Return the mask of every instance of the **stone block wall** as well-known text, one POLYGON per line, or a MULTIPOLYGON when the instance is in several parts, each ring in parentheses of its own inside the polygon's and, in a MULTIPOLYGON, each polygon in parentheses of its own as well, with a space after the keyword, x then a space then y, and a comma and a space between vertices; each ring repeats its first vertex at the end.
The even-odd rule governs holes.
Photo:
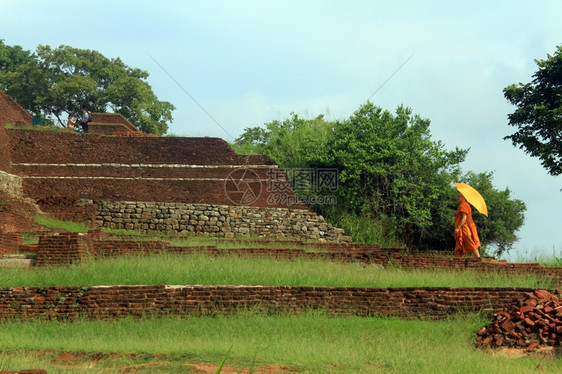
POLYGON ((77 318, 104 319, 134 316, 174 316, 228 314, 243 310, 258 310, 271 313, 284 312, 302 312, 312 309, 324 310, 331 315, 350 316, 389 316, 430 319, 444 318, 455 313, 470 313, 499 311, 516 297, 522 296, 534 289, 501 288, 381 288, 329 287, 267 286, 171 286, 158 285, 150 286, 43 287, 0 287, 0 319, 13 318, 31 319, 40 318, 55 318, 59 320, 72 320, 77 318))
POLYGON ((96 227, 103 227, 132 230, 148 233, 166 232, 181 235, 203 235, 221 237, 247 236, 307 240, 316 240, 338 242, 346 242, 352 239, 343 235, 343 230, 334 227, 325 221, 323 217, 304 209, 267 208, 221 205, 174 203, 129 202, 109 202, 105 201, 97 203, 98 210, 95 222, 96 227))

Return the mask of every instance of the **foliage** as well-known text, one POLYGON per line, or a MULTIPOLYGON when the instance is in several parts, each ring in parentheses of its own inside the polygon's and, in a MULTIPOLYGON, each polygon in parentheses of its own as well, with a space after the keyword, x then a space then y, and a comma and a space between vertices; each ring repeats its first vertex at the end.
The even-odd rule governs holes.
MULTIPOLYGON (((235 141, 238 148, 265 154, 271 158, 283 168, 293 169, 304 168, 330 168, 339 170, 338 191, 313 190, 302 193, 335 193, 337 197, 337 206, 316 205, 311 207, 326 216, 329 221, 344 228, 355 240, 387 244, 401 242, 413 247, 450 250, 454 247, 452 232, 457 193, 452 184, 460 180, 462 175, 460 166, 469 151, 464 149, 445 150, 442 142, 432 140, 429 128, 430 121, 412 113, 411 109, 399 105, 394 114, 370 103, 365 103, 347 121, 327 122, 322 115, 308 121, 293 113, 283 122, 275 121, 265 124, 265 128, 255 127, 249 128, 235 141), (373 223, 374 230, 368 228, 369 221, 373 223), (384 241, 381 235, 388 236, 384 241)), ((475 175, 475 181, 485 187, 491 209, 499 208, 486 222, 477 222, 484 226, 482 244, 496 246, 498 255, 508 250, 516 239, 515 233, 523 223, 524 204, 517 200, 511 202, 509 191, 498 192, 491 186, 492 173, 475 175)))
POLYGON ((533 74, 534 80, 530 83, 524 84, 520 83, 510 85, 504 89, 504 97, 518 108, 512 113, 508 115, 509 124, 517 128, 517 132, 504 138, 511 140, 514 146, 518 146, 533 157, 538 157, 542 165, 550 174, 555 176, 562 173, 562 46, 558 46, 554 55, 549 55, 545 60, 535 60, 538 70, 533 74))
POLYGON ((300 118, 296 113, 291 113, 290 118, 281 122, 275 121, 265 124, 265 129, 261 127, 246 128, 243 134, 235 140, 235 144, 248 151, 252 150, 256 153, 268 155, 279 165, 285 168, 301 168, 315 166, 321 162, 320 158, 325 150, 333 130, 334 123, 325 121, 323 114, 311 120, 300 118))
POLYGON ((64 113, 78 115, 83 107, 92 112, 105 112, 109 110, 122 114, 141 130, 148 133, 165 134, 168 128, 167 122, 172 121, 172 112, 175 108, 171 103, 158 100, 151 87, 146 81, 149 75, 146 71, 125 65, 119 58, 108 58, 96 51, 63 46, 54 49, 47 45, 39 45, 34 55, 21 51, 21 47, 7 47, 2 44, 0 50, 5 58, 0 57, 0 88, 13 97, 26 109, 38 115, 56 117, 60 125, 64 126, 62 117, 64 113), (8 61, 2 65, 2 59, 8 61))
MULTIPOLYGON (((12 72, 16 70, 19 66, 27 63, 33 61, 33 58, 30 52, 23 50, 21 46, 12 46, 6 45, 2 39, 0 39, 0 72, 12 72)), ((0 80, 0 90, 4 90, 5 88, 0 80)))
POLYGON ((417 246, 424 240, 431 239, 435 210, 447 197, 451 190, 450 185, 458 173, 458 164, 463 161, 467 151, 458 149, 454 151, 445 151, 441 142, 432 142, 429 131, 429 121, 418 116, 412 116, 410 109, 401 106, 397 108, 395 116, 370 103, 366 103, 349 120, 337 124, 331 144, 332 150, 330 163, 340 170, 341 196, 352 211, 357 213, 368 212, 377 217, 384 216, 391 217, 397 230, 405 241, 417 246))

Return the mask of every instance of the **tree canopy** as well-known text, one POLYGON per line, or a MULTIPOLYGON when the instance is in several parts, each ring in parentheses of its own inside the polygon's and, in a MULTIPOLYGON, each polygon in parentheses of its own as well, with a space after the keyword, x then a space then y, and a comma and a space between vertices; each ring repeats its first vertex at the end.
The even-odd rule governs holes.
POLYGON ((504 89, 504 97, 518 108, 512 113, 508 115, 509 124, 517 128, 517 132, 504 138, 511 140, 514 146, 518 146, 533 157, 538 157, 546 170, 552 175, 558 175, 562 173, 562 46, 558 46, 554 55, 549 55, 543 60, 535 60, 538 70, 533 74, 534 78, 531 83, 522 83, 510 85, 504 89))
MULTIPOLYGON (((262 127, 249 128, 234 142, 238 145, 267 155, 284 168, 320 169, 325 168, 338 169, 339 178, 337 191, 331 191, 337 195, 337 210, 344 210, 364 221, 372 220, 382 220, 389 223, 388 231, 396 233, 404 242, 412 247, 451 250, 454 246, 453 234, 454 212, 457 206, 454 182, 463 182, 471 184, 481 192, 487 201, 490 212, 489 218, 475 214, 482 242, 498 254, 508 252, 517 238, 515 233, 523 224, 525 204, 519 200, 511 199, 509 190, 499 191, 492 186, 492 173, 462 173, 460 166, 469 151, 465 149, 446 150, 442 142, 431 139, 430 121, 412 113, 410 108, 399 106, 394 114, 368 102, 357 110, 349 119, 333 122, 326 121, 323 116, 306 120, 293 113, 286 121, 273 121, 262 127)), ((318 204, 311 207, 329 218, 336 212, 327 205, 318 204)), ((355 240, 359 238, 351 232, 355 240)))
POLYGON ((137 68, 131 68, 118 58, 108 58, 96 51, 63 46, 54 49, 47 45, 39 45, 33 54, 17 46, 7 46, 0 40, 0 89, 16 99, 24 108, 36 115, 55 117, 59 124, 63 124, 62 114, 79 113, 83 107, 93 112, 105 112, 110 111, 122 114, 141 130, 148 133, 165 134, 172 119, 172 112, 175 108, 171 103, 159 100, 146 80, 149 76, 148 72, 137 68))

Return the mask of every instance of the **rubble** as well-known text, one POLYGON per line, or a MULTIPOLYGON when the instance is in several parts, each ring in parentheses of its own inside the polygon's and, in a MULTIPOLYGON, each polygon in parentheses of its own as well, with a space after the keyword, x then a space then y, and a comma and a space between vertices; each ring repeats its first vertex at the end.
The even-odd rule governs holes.
POLYGON ((552 293, 546 290, 536 290, 521 297, 514 299, 512 304, 494 315, 492 323, 482 328, 477 332, 476 345, 482 347, 515 347, 524 348, 530 352, 545 346, 560 346, 562 341, 562 300, 559 296, 562 292, 557 289, 552 293))

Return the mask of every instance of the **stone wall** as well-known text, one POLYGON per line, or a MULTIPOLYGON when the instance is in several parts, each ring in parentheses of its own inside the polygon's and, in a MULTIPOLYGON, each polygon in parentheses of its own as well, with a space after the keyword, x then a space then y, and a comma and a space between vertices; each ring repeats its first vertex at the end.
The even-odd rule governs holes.
POLYGON ((256 237, 283 238, 302 240, 338 241, 351 242, 351 238, 343 235, 343 230, 334 227, 325 221, 323 217, 304 209, 267 208, 221 205, 173 203, 129 202, 104 202, 97 202, 98 211, 95 221, 96 227, 106 227, 114 229, 124 229, 150 233, 166 232, 171 234, 188 235, 201 235, 221 237, 249 236, 256 237))
POLYGON ((518 288, 367 288, 347 287, 252 286, 197 286, 193 285, 173 286, 156 285, 152 286, 35 287, 0 287, 0 319, 15 318, 27 319, 44 318, 55 318, 59 320, 72 320, 78 318, 100 319, 148 316, 172 316, 229 314, 242 310, 259 310, 265 312, 302 312, 312 309, 324 310, 331 315, 352 316, 394 316, 402 318, 419 318, 430 319, 445 318, 455 313, 495 312, 501 310, 514 299, 534 290, 518 288))
POLYGON ((1 170, 0 171, 0 191, 10 196, 15 197, 23 197, 23 188, 22 179, 16 175, 10 174, 1 170))

